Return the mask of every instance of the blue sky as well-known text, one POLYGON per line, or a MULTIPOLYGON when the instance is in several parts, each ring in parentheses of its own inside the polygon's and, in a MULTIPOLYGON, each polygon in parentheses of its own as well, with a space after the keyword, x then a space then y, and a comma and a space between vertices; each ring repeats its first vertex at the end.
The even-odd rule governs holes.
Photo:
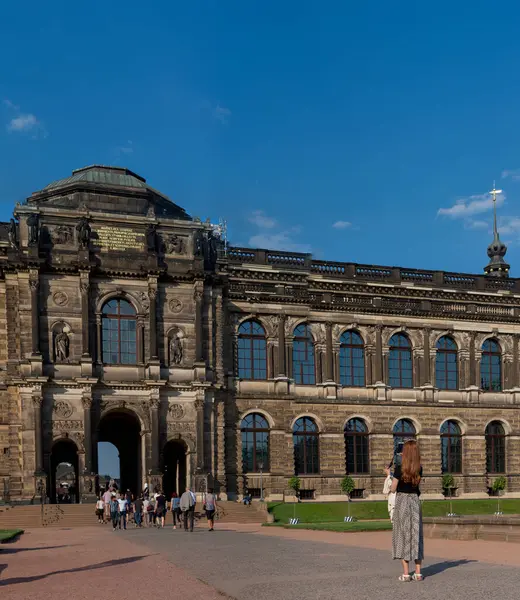
POLYGON ((495 179, 505 193, 499 200, 500 223, 514 275, 520 275, 520 103, 520 39, 518 35, 520 8, 514 2, 489 3, 349 2, 239 1, 216 0, 143 4, 131 1, 93 2, 87 4, 66 2, 6 4, 0 22, 0 218, 7 219, 15 202, 75 169, 93 163, 126 165, 196 216, 227 219, 231 243, 306 251, 325 259, 474 272, 480 272, 487 261, 486 248, 491 239, 491 204, 486 194, 495 179))

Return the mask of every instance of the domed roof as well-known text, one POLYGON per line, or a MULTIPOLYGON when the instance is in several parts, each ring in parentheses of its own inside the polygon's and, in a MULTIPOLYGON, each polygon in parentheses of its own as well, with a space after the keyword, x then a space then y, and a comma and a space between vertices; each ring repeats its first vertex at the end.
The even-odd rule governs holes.
POLYGON ((50 190, 65 187, 71 184, 79 182, 84 182, 98 184, 104 184, 110 186, 115 186, 139 188, 147 188, 145 179, 126 168, 100 165, 93 165, 72 171, 72 176, 55 181, 46 186, 42 190, 50 190))

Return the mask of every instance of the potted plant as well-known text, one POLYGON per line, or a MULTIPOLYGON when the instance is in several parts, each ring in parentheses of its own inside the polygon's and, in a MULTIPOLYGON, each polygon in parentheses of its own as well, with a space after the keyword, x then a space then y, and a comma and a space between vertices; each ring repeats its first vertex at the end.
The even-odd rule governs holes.
POLYGON ((347 495, 348 509, 348 521, 354 520, 350 513, 351 512, 350 508, 351 496, 352 493, 355 488, 355 483, 353 479, 350 475, 346 475, 341 481, 340 485, 341 491, 347 495))
POLYGON ((494 480, 491 488, 493 492, 497 497, 497 510, 495 515, 499 516, 503 513, 500 511, 500 497, 501 493, 505 490, 506 486, 506 478, 503 476, 499 476, 494 480))
POLYGON ((457 489, 453 475, 450 473, 445 473, 442 478, 442 485, 445 495, 449 497, 449 501, 450 507, 449 511, 448 516, 455 516, 453 509, 452 503, 453 489, 457 489))
POLYGON ((299 503, 299 494, 301 486, 301 480, 298 476, 294 476, 289 479, 288 483, 288 487, 292 490, 294 491, 294 495, 296 496, 297 502, 294 503, 294 508, 293 517, 296 518, 296 505, 298 501, 299 503))

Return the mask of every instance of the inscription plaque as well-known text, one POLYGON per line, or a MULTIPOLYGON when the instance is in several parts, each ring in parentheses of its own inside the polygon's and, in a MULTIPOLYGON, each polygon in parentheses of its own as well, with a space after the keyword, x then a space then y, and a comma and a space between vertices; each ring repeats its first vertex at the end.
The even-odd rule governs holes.
POLYGON ((144 251, 145 238, 145 234, 131 229, 107 226, 104 226, 97 229, 98 241, 100 247, 104 250, 117 250, 121 251, 130 250, 137 250, 144 251))

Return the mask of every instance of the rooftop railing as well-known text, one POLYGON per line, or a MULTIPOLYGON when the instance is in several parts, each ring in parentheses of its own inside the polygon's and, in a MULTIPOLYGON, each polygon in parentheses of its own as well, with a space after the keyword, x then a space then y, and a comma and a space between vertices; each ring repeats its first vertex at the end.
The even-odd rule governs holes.
POLYGON ((505 291, 520 292, 520 279, 508 278, 497 278, 481 275, 380 266, 317 260, 313 259, 311 254, 233 247, 229 247, 227 254, 227 261, 232 264, 263 265, 284 270, 307 271, 315 275, 320 275, 325 278, 389 283, 394 284, 413 284, 418 286, 480 291, 505 291))

